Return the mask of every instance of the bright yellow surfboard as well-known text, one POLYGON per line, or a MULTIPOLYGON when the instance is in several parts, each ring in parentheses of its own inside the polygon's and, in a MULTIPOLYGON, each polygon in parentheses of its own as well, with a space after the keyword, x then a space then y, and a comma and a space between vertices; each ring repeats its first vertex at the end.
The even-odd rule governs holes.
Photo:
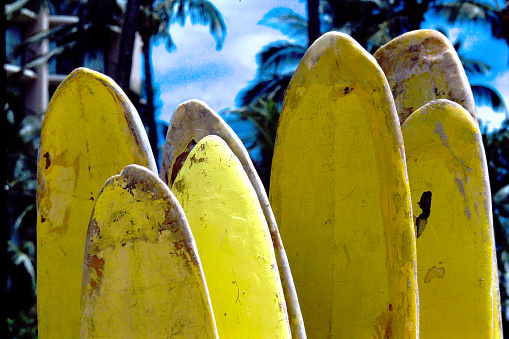
POLYGON ((273 244, 287 308, 293 337, 302 339, 306 337, 302 316, 291 272, 286 254, 272 210, 269 203, 267 195, 245 147, 235 133, 225 122, 222 118, 203 102, 198 100, 189 100, 178 106, 171 119, 163 152, 161 171, 160 175, 162 180, 172 186, 177 175, 192 148, 203 138, 208 135, 217 135, 223 139, 241 163, 256 192, 268 225, 273 244))
POLYGON ((227 145, 219 136, 209 135, 200 140, 191 151, 175 179, 172 190, 184 209, 198 248, 214 311, 218 331, 220 338, 290 338, 291 335, 283 292, 269 230, 255 191, 240 162, 227 145))
POLYGON ((44 119, 41 135, 38 164, 37 211, 37 284, 38 332, 40 338, 79 338, 80 320, 80 297, 82 266, 87 229, 95 199, 104 182, 111 176, 117 174, 128 164, 140 164, 156 172, 156 166, 143 125, 134 107, 124 93, 110 78, 88 69, 80 68, 71 73, 58 88, 53 96, 44 119))
POLYGON ((307 51, 294 74, 287 91, 279 124, 271 174, 270 199, 292 270, 307 333, 310 338, 417 338, 418 332, 415 238, 411 217, 410 196, 404 161, 404 152, 399 122, 387 81, 374 58, 349 36, 336 32, 323 35, 307 51))
POLYGON ((183 211, 177 200, 166 185, 152 172, 141 166, 129 165, 119 174, 110 178, 99 193, 89 225, 83 265, 83 283, 81 293, 81 338, 105 337, 128 338, 218 338, 209 296, 195 243, 183 211))
POLYGON ((390 85, 400 120, 402 125, 410 114, 425 104, 436 99, 448 99, 462 105, 477 120, 474 98, 465 72, 456 51, 448 39, 440 32, 433 30, 416 30, 404 34, 394 39, 377 50, 374 55, 384 72, 390 85))
POLYGON ((420 338, 500 338, 502 333, 500 326, 500 310, 497 263, 495 254, 490 191, 486 161, 480 131, 475 121, 466 110, 456 103, 441 98, 425 105, 410 116, 402 126, 414 214, 418 235, 417 242, 418 276, 421 309, 420 314, 420 338))

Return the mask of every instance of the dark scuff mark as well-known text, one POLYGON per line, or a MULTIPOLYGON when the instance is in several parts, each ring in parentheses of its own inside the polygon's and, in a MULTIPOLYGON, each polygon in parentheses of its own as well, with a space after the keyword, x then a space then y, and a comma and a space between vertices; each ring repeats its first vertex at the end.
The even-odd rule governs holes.
POLYGON ((354 88, 345 87, 343 93, 344 95, 348 94, 352 91, 353 91, 354 88))
POLYGON ((191 139, 186 147, 186 150, 178 156, 177 157, 173 166, 172 171, 170 185, 172 185, 173 184, 175 179, 182 167, 184 163, 192 149, 196 146, 197 142, 196 143, 195 139, 191 139))
POLYGON ((128 184, 127 182, 124 188, 124 190, 127 190, 133 197, 134 195, 135 194, 131 191, 134 189, 136 189, 136 183, 132 182, 128 182, 128 184))
POLYGON ((48 169, 50 167, 51 163, 51 157, 49 153, 50 152, 47 152, 43 155, 46 161, 45 164, 45 169, 48 169))
POLYGON ((427 191, 422 194, 419 202, 418 203, 419 207, 421 208, 422 212, 417 218, 415 223, 416 225, 416 237, 419 238, 422 234, 427 224, 427 219, 429 218, 430 214, 431 203, 432 195, 431 191, 427 191))

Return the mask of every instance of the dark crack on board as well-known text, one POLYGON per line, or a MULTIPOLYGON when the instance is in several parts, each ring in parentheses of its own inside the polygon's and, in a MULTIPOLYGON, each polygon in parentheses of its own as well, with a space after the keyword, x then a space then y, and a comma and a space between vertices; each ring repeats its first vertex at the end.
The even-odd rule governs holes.
POLYGON ((177 157, 173 166, 170 185, 174 184, 175 178, 176 178, 184 163, 192 149, 196 146, 197 142, 196 143, 195 139, 191 139, 186 147, 186 150, 178 156, 177 157))
POLYGON ((417 218, 415 223, 416 225, 416 237, 418 238, 421 236, 425 229, 427 224, 427 219, 429 218, 431 205, 432 195, 431 191, 427 191, 423 193, 422 194, 420 200, 418 203, 419 207, 421 208, 422 212, 417 218))
POLYGON ((50 152, 47 152, 43 155, 45 159, 45 169, 48 169, 50 167, 51 163, 51 157, 49 153, 50 152))

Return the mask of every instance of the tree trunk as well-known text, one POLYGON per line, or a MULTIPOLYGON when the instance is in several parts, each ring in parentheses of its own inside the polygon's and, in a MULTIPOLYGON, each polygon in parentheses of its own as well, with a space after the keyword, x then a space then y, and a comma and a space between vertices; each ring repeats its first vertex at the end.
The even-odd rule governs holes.
POLYGON ((308 27, 308 47, 320 36, 320 31, 319 8, 319 0, 307 0, 308 27))
POLYGON ((147 101, 143 116, 143 123, 148 129, 148 137, 156 162, 159 168, 158 135, 155 117, 154 96, 152 76, 151 49, 150 40, 150 36, 142 36, 143 46, 144 69, 145 73, 145 81, 146 101, 147 101))
POLYGON ((130 80, 132 65, 132 61, 135 37, 138 27, 139 18, 140 0, 128 0, 126 6, 120 39, 118 62, 116 69, 115 79, 118 84, 127 94, 130 88, 130 80))

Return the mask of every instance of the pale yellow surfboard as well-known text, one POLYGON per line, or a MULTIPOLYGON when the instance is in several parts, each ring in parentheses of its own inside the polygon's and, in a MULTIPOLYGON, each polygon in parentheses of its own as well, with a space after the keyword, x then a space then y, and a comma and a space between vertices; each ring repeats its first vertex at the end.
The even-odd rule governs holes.
POLYGON ((415 30, 399 36, 377 50, 374 55, 384 72, 391 88, 401 123, 402 125, 410 114, 425 104, 436 99, 446 99, 456 102, 469 111, 473 118, 477 121, 476 109, 472 91, 465 72, 456 51, 448 39, 440 32, 433 30, 415 30))
POLYGON ((209 135, 200 140, 191 151, 175 179, 172 189, 183 208, 196 241, 209 291, 218 331, 220 338, 290 338, 291 334, 283 292, 274 251, 268 226, 255 191, 240 162, 227 145, 219 136, 209 135))
POLYGON ((414 214, 419 236, 417 240, 418 278, 421 308, 420 315, 420 338, 501 338, 501 331, 498 274, 494 243, 490 189, 486 162, 480 131, 475 121, 466 110, 456 103, 441 98, 427 104, 411 115, 402 126, 414 214))
POLYGON ((209 296, 195 242, 181 206, 169 189, 153 172, 141 166, 129 165, 118 175, 111 177, 103 187, 96 201, 89 225, 83 265, 83 277, 81 295, 81 338, 99 337, 134 338, 218 338, 209 296))
POLYGON ((88 69, 80 68, 71 73, 58 88, 52 98, 43 122, 38 162, 37 213, 37 286, 38 332, 40 338, 79 338, 80 320, 80 297, 82 266, 87 229, 95 199, 104 182, 111 176, 117 174, 128 164, 139 164, 157 172, 156 166, 145 131, 136 110, 123 92, 110 78, 88 69))
POLYGON ((219 115, 203 102, 198 100, 189 100, 179 105, 172 116, 167 133, 166 141, 164 145, 160 178, 171 187, 178 173, 192 148, 203 138, 208 135, 218 135, 224 140, 241 163, 256 192, 270 231, 282 284, 293 337, 303 339, 306 335, 299 304, 286 254, 272 210, 269 203, 267 195, 246 149, 241 141, 234 132, 219 115))
POLYGON ((271 174, 270 200, 292 270, 307 333, 310 338, 418 338, 418 331, 415 237, 411 217, 410 195, 404 160, 404 152, 399 122, 387 81, 376 61, 353 38, 341 33, 327 33, 318 39, 307 51, 294 74, 287 91, 279 124, 271 174))

